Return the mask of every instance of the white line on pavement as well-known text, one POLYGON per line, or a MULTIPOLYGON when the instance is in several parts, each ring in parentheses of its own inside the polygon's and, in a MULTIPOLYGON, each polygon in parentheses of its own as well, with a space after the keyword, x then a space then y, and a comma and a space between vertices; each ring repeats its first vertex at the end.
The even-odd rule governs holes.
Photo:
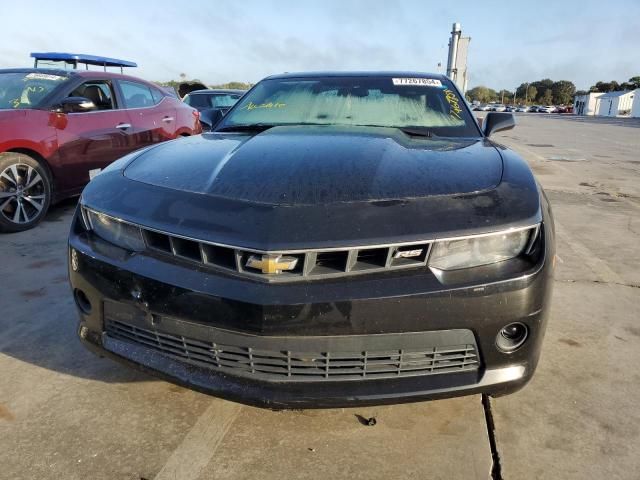
POLYGON ((171 455, 161 470, 156 476, 154 480, 194 480, 198 478, 205 467, 209 464, 221 442, 232 424, 238 416, 242 407, 238 404, 221 400, 214 399, 211 404, 200 417, 181 443, 171 455))
POLYGON ((625 282, 619 275, 608 266, 608 264, 599 258, 596 253, 574 237, 569 234, 563 226, 556 222, 555 227, 556 232, 573 251, 579 255, 582 259, 591 269, 598 276, 600 281, 610 283, 624 284, 625 282))

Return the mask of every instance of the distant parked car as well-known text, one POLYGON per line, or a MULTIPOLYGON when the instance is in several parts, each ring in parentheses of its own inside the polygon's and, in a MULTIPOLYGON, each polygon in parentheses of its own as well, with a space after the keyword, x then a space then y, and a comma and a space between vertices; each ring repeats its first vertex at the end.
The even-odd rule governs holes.
POLYGON ((548 105, 546 106, 542 106, 538 108, 538 112, 543 113, 553 113, 556 111, 556 107, 552 105, 548 105))
POLYGON ((569 106, 560 106, 556 107, 556 109, 555 113, 573 113, 573 106, 571 105, 567 105, 569 106))
POLYGON ((503 104, 495 104, 491 106, 491 111, 499 112, 503 112, 507 109, 506 108, 503 104))
MULTIPOLYGON (((0 231, 15 232, 30 229, 41 221, 52 203, 79 194, 92 177, 115 160, 139 148, 183 136, 201 133, 198 111, 181 102, 175 95, 151 83, 134 77, 102 71, 25 68, 0 70, 0 231)), ((134 63, 103 57, 57 54, 31 54, 77 64, 135 67, 134 63)))
POLYGON ((515 111, 525 113, 530 111, 530 107, 526 106, 518 106, 515 111))
POLYGON ((245 90, 223 89, 208 89, 193 91, 186 95, 183 100, 186 104, 201 111, 213 108, 217 108, 221 109, 225 112, 235 104, 242 96, 246 92, 245 90))

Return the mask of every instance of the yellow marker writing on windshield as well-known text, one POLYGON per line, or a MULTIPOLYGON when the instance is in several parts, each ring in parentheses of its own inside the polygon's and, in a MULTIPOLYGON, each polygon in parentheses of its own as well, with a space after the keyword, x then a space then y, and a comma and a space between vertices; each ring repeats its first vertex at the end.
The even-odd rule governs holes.
POLYGON ((249 102, 244 108, 249 111, 251 110, 258 109, 263 109, 282 108, 286 107, 286 103, 276 102, 270 102, 259 104, 254 104, 253 102, 249 102))
POLYGON ((444 89, 445 98, 450 106, 450 115, 457 119, 461 119, 460 114, 462 110, 459 104, 459 101, 457 97, 454 92, 448 89, 444 89))

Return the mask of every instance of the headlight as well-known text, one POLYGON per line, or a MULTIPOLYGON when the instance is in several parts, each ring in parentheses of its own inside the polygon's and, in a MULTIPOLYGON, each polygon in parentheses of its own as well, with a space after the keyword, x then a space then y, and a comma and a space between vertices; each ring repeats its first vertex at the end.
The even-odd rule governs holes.
POLYGON ((91 230, 98 236, 106 241, 128 250, 135 251, 144 251, 145 245, 140 228, 105 214, 94 211, 83 207, 83 213, 88 223, 91 230))
POLYGON ((521 254, 527 245, 531 235, 535 234, 538 228, 532 228, 510 232, 501 232, 493 234, 435 242, 428 261, 429 266, 442 270, 453 270, 490 264, 513 258, 521 254))

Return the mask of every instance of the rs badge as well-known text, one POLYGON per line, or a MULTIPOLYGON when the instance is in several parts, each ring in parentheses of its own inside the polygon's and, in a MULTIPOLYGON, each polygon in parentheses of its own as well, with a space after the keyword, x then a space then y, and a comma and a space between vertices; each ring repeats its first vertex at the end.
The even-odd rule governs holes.
POLYGON ((411 258, 418 257, 422 254, 423 250, 424 249, 415 249, 411 250, 399 250, 394 253, 393 258, 397 259, 402 258, 411 258))

